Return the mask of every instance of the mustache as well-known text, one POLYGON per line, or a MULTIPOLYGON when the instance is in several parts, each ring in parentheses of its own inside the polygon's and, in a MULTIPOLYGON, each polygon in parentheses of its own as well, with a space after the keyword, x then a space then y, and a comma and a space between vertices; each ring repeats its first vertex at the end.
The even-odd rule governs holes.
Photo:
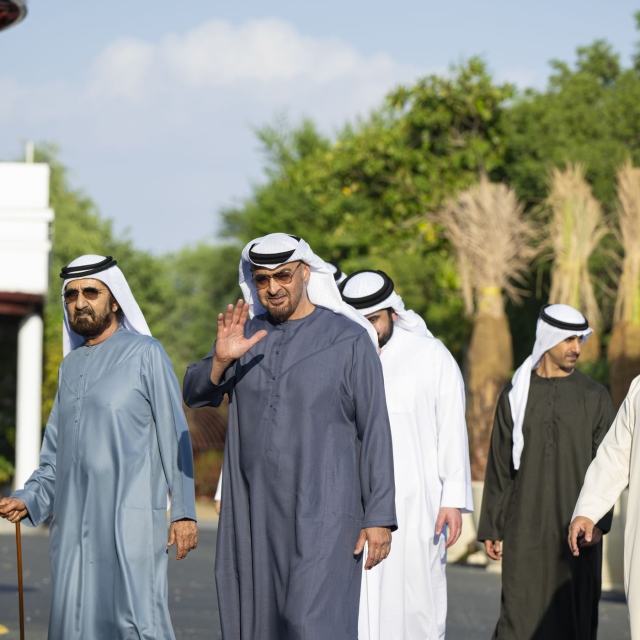
POLYGON ((95 318, 95 313, 93 309, 89 308, 79 310, 75 311, 74 316, 76 318, 80 317, 87 316, 94 318, 95 318))

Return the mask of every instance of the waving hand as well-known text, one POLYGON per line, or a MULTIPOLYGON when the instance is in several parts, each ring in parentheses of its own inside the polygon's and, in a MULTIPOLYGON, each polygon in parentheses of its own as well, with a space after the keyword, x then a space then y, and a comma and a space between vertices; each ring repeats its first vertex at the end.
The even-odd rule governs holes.
POLYGON ((235 306, 231 304, 227 305, 226 313, 218 314, 217 325, 218 329, 211 375, 211 379, 214 384, 218 384, 225 370, 236 360, 248 352, 253 346, 267 335, 267 330, 260 330, 249 338, 245 338, 244 331, 249 309, 249 304, 240 299, 235 306))

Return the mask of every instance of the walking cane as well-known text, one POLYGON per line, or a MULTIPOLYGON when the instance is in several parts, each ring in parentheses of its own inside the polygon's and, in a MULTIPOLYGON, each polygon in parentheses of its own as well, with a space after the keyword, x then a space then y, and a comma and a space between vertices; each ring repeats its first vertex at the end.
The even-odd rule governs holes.
POLYGON ((23 586, 22 556, 21 539, 20 522, 15 522, 16 530, 17 565, 18 575, 19 603, 20 629, 20 640, 25 640, 24 623, 24 609, 23 586))

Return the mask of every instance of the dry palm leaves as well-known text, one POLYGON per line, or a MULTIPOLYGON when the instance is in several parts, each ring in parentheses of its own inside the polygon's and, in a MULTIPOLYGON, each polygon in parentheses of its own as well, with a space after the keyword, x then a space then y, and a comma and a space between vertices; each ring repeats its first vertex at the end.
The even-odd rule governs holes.
POLYGON ((620 170, 617 175, 618 189, 618 212, 620 231, 620 241, 624 251, 624 257, 622 263, 622 272, 619 284, 614 317, 614 322, 628 322, 634 325, 640 326, 640 169, 632 166, 628 161, 620 170))
POLYGON ((519 300, 521 293, 518 283, 522 285, 534 252, 529 243, 533 232, 533 226, 522 218, 523 207, 519 202, 515 191, 502 184, 491 183, 486 177, 482 177, 479 184, 461 193, 444 207, 437 217, 454 249, 457 257, 466 311, 470 315, 477 311, 496 316, 504 314, 502 291, 514 300, 519 300))
POLYGON ((509 379, 513 365, 511 333, 504 309, 503 291, 514 300, 519 300, 521 292, 517 285, 522 283, 534 253, 529 243, 533 230, 533 226, 522 218, 523 208, 513 190, 501 184, 492 184, 483 176, 479 184, 461 193, 444 207, 437 217, 455 250, 467 313, 475 319, 467 357, 466 377, 467 401, 467 420, 470 444, 472 477, 478 481, 484 478, 489 442, 496 402, 500 393, 509 379))
POLYGON ((551 286, 549 302, 567 304, 582 311, 589 320, 592 326, 600 326, 602 318, 595 296, 593 286, 588 268, 588 260, 607 230, 604 222, 602 208, 585 179, 584 165, 578 164, 568 166, 564 171, 554 168, 550 177, 550 193, 546 204, 551 213, 549 224, 549 241, 553 254, 553 263, 551 275, 551 286))
POLYGON ((614 315, 614 325, 607 355, 610 366, 610 387, 613 401, 616 408, 620 406, 629 388, 631 382, 640 372, 640 169, 632 167, 629 160, 617 173, 618 196, 619 239, 624 251, 622 266, 614 315))

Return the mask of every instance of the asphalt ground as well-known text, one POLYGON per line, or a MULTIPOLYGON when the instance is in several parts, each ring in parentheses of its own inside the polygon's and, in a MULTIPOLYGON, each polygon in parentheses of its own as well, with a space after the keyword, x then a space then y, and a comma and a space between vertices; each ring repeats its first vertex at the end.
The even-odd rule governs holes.
MULTIPOLYGON (((173 554, 169 564, 169 605, 177 640, 221 640, 213 572, 216 532, 214 526, 201 527, 199 547, 184 560, 177 562, 173 554)), ((500 598, 500 575, 487 572, 484 568, 450 564, 448 568, 449 608, 447 630, 447 640, 489 640, 498 615, 500 598)), ((26 640, 45 640, 47 636, 47 624, 51 594, 48 552, 48 536, 43 531, 43 535, 24 535, 22 540, 26 629, 26 640)), ((15 536, 0 533, 0 640, 19 640, 19 629, 15 542, 15 536)), ((599 637, 605 640, 622 640, 630 637, 626 603, 620 594, 605 593, 601 601, 599 637)))

